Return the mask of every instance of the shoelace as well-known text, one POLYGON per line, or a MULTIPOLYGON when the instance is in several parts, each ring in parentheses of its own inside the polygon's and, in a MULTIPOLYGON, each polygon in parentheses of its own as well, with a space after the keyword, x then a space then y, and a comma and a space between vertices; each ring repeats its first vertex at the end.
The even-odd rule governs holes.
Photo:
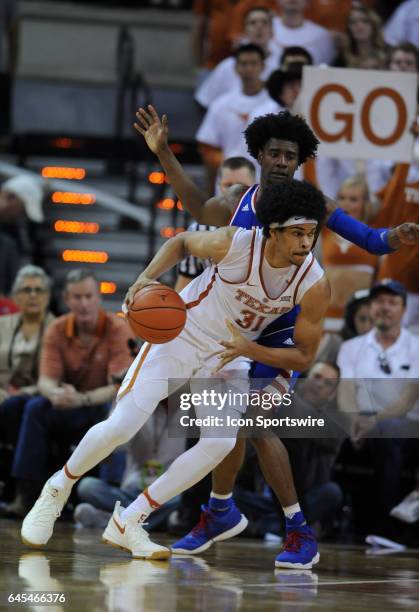
POLYGON ((40 497, 37 503, 39 504, 37 510, 42 510, 42 513, 38 512, 35 518, 37 523, 42 525, 48 523, 50 519, 50 514, 52 511, 57 519, 61 514, 61 512, 55 504, 53 509, 51 506, 49 497, 58 497, 58 491, 55 495, 51 491, 40 497), (46 514, 42 514, 46 511, 49 511, 47 516, 46 514))
POLYGON ((192 536, 198 535, 199 531, 204 530, 207 534, 209 530, 208 522, 212 519, 211 512, 208 510, 210 509, 206 509, 202 511, 200 515, 200 519, 198 523, 191 531, 192 536))
POLYGON ((283 551, 294 552, 298 552, 301 547, 301 541, 303 540, 314 539, 311 535, 305 533, 297 530, 288 532, 282 548, 283 551))

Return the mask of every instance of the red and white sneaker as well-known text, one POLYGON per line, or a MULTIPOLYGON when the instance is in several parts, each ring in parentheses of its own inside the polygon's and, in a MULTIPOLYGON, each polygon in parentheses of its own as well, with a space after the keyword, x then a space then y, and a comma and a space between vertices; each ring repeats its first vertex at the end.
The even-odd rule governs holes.
POLYGON ((23 521, 21 531, 21 538, 24 544, 33 547, 41 547, 47 544, 52 535, 55 522, 60 515, 69 495, 61 489, 54 487, 50 484, 51 478, 45 484, 39 497, 32 508, 23 521))
POLYGON ((128 551, 132 553, 133 558, 159 560, 168 559, 171 554, 169 549, 154 543, 150 541, 149 535, 143 528, 139 522, 135 519, 123 521, 120 516, 122 508, 118 500, 115 505, 114 511, 102 536, 102 541, 115 547, 128 551))

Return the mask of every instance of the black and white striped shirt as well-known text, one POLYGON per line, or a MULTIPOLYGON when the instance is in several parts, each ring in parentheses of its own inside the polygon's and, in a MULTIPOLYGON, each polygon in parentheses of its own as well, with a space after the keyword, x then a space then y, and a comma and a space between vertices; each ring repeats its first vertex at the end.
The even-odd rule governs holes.
MULTIPOLYGON (((177 273, 192 279, 200 275, 205 268, 211 265, 211 262, 207 259, 198 258, 192 255, 188 255, 178 264, 177 273)), ((200 224, 197 222, 192 222, 186 231, 212 231, 218 228, 214 226, 200 224)))

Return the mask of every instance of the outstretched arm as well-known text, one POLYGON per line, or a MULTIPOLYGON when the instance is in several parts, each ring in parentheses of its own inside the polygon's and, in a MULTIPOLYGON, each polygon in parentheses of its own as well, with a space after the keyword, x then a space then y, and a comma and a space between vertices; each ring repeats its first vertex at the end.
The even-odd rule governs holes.
POLYGON ((249 340, 240 334, 237 328, 231 322, 227 322, 232 338, 228 341, 219 342, 226 349, 219 354, 220 364, 216 369, 218 371, 228 363, 239 356, 242 355, 256 361, 275 367, 303 371, 309 368, 315 356, 323 331, 323 318, 328 307, 330 299, 330 286, 325 276, 307 291, 301 302, 301 310, 297 317, 294 334, 294 346, 289 348, 269 348, 249 340))
POLYGON ((419 225, 415 223, 404 223, 392 229, 384 228, 372 228, 361 222, 347 215, 343 209, 339 208, 334 200, 326 198, 328 213, 326 225, 330 229, 351 242, 375 255, 382 255, 390 253, 404 245, 414 246, 419 244, 419 225))
POLYGON ((148 105, 147 109, 139 108, 136 114, 137 120, 133 127, 143 136, 148 147, 158 158, 177 196, 185 208, 199 223, 218 226, 223 226, 228 224, 233 208, 228 198, 212 198, 208 201, 205 196, 188 176, 170 148, 168 141, 169 129, 167 115, 162 115, 161 119, 152 105, 148 105))
POLYGON ((138 277, 134 284, 129 288, 125 297, 124 302, 128 308, 133 300, 136 293, 142 288, 150 284, 156 283, 158 278, 173 267, 187 255, 189 254, 203 259, 210 258, 217 263, 223 259, 229 250, 232 240, 237 228, 231 227, 227 227, 213 231, 191 232, 184 232, 166 241, 156 254, 150 263, 146 268, 138 277))

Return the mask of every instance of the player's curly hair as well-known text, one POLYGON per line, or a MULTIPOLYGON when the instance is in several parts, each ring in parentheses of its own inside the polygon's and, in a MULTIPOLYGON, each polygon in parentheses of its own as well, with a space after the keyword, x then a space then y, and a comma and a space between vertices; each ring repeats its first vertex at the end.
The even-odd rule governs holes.
POLYGON ((314 219, 318 222, 319 226, 324 222, 327 213, 326 206, 326 201, 323 193, 306 181, 300 181, 293 179, 288 179, 278 184, 265 187, 262 192, 256 203, 256 211, 257 217, 262 224, 264 236, 269 237, 269 225, 275 222, 281 224, 293 216, 299 216, 314 219))
POLYGON ((250 124, 244 132, 245 140, 250 154, 253 158, 257 159, 260 152, 271 138, 279 139, 297 143, 299 151, 299 165, 303 163, 309 158, 315 158, 319 141, 305 120, 301 117, 297 115, 293 115, 288 111, 283 111, 276 114, 269 114, 258 117, 250 124))

